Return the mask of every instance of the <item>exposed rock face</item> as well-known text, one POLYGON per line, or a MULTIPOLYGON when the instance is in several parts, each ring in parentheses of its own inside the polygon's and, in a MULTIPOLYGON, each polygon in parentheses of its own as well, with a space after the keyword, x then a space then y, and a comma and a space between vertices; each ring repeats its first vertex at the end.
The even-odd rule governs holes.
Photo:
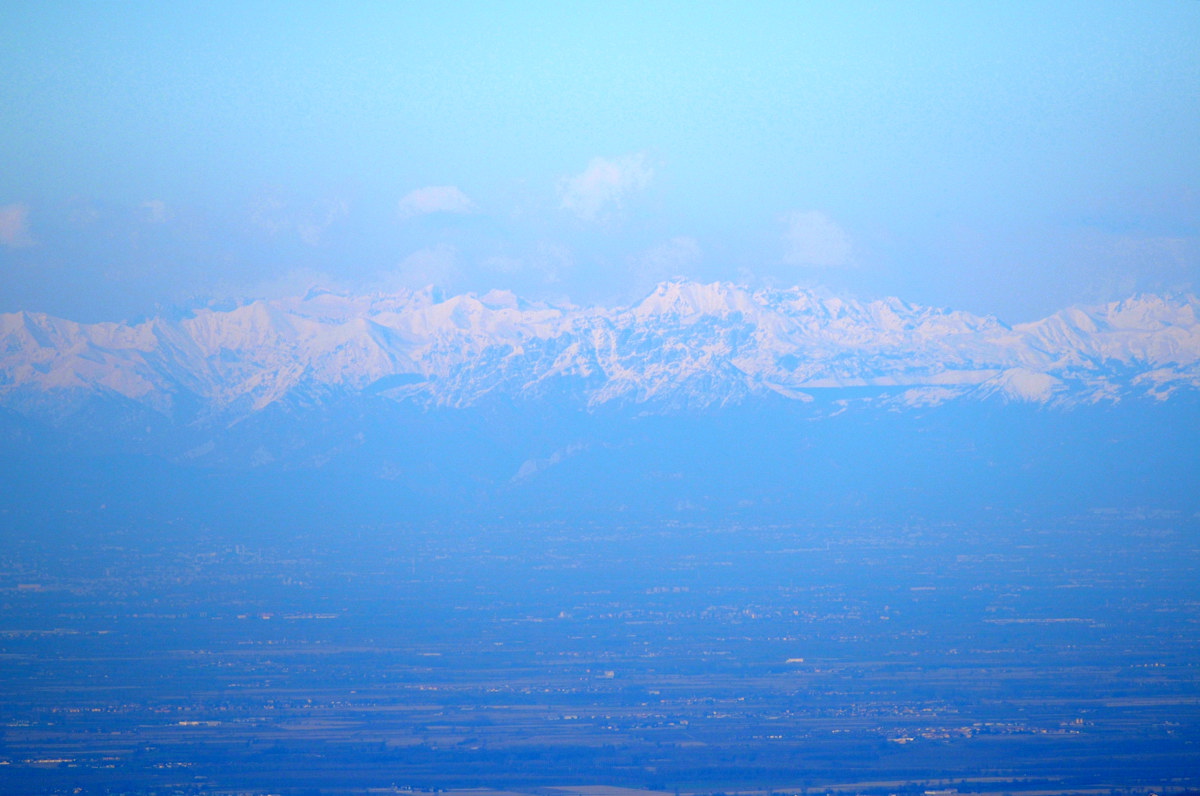
POLYGON ((1010 327, 993 318, 910 305, 896 298, 866 302, 821 297, 801 288, 753 291, 730 283, 665 282, 635 306, 614 308, 534 305, 502 291, 437 300, 431 291, 356 297, 313 291, 303 297, 254 303, 229 311, 200 310, 181 320, 152 319, 138 324, 85 324, 24 312, 0 316, 0 403, 20 411, 54 402, 64 407, 90 396, 114 396, 168 416, 187 412, 247 416, 285 398, 318 402, 325 395, 368 391, 432 406, 470 406, 491 395, 521 400, 564 399, 591 407, 614 402, 652 405, 656 411, 737 403, 759 394, 806 401, 815 391, 856 387, 886 387, 896 405, 925 406, 958 399, 987 398, 1060 405, 1114 401, 1133 394, 1166 400, 1174 391, 1200 388, 1200 301, 1195 297, 1140 296, 1097 307, 1067 309, 1040 321, 1010 327))

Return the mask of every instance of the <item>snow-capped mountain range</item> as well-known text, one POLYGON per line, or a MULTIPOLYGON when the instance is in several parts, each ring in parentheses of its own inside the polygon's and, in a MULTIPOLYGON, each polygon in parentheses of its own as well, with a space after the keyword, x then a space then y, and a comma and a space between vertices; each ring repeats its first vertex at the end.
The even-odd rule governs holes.
POLYGON ((365 392, 430 406, 470 407, 490 396, 520 401, 564 397, 592 408, 607 404, 649 404, 659 410, 720 405, 773 395, 804 402, 822 391, 859 387, 879 387, 895 405, 921 406, 986 397, 1045 404, 1098 403, 1139 395, 1166 401, 1174 392, 1200 389, 1200 298, 1142 295, 1099 306, 1066 309, 1040 321, 1009 326, 994 318, 911 305, 895 298, 864 302, 826 297, 802 288, 753 290, 727 283, 701 284, 678 280, 661 284, 638 304, 618 308, 562 306, 524 302, 506 291, 441 299, 431 290, 353 297, 314 289, 302 297, 255 302, 227 311, 200 309, 181 319, 156 318, 137 323, 80 323, 28 312, 0 315, 0 403, 21 412, 52 402, 68 404, 93 397, 119 397, 172 417, 187 412, 226 416, 246 416, 284 399, 319 400, 328 395, 365 392))

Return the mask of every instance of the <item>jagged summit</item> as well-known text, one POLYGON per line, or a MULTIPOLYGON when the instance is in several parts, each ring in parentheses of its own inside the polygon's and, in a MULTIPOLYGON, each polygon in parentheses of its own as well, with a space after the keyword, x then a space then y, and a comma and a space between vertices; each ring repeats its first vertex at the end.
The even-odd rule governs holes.
POLYGON ((662 408, 726 405, 768 395, 804 400, 819 390, 877 387, 898 405, 924 406, 956 399, 988 399, 1054 404, 1091 403, 1139 394, 1165 399, 1178 390, 1200 388, 1200 301, 1194 296, 1141 295, 1099 306, 1068 308, 1042 320, 1009 327, 994 318, 918 306, 893 298, 865 302, 819 296, 802 288, 757 290, 729 283, 702 284, 678 279, 662 283, 633 306, 576 308, 525 302, 507 290, 440 298, 431 289, 354 297, 318 288, 293 298, 254 302, 228 310, 200 309, 186 318, 152 318, 137 324, 81 324, 27 311, 0 316, 0 403, 19 411, 69 396, 112 395, 169 415, 179 406, 203 407, 210 413, 253 413, 289 396, 370 391, 431 406, 469 406, 488 396, 540 401, 552 395, 593 407, 613 402, 653 404, 662 408))

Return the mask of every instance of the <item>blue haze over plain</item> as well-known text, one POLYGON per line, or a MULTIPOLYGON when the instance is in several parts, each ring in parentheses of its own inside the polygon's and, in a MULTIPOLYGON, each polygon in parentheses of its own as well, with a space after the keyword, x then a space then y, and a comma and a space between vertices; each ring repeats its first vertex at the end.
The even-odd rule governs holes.
POLYGON ((1200 596, 1200 2, 951 3, 361 4, 12 2, 0 5, 0 770, 0 790, 25 793, 335 793, 503 787, 537 796, 580 783, 682 792, 905 792, 1171 794, 1196 789, 1200 596))

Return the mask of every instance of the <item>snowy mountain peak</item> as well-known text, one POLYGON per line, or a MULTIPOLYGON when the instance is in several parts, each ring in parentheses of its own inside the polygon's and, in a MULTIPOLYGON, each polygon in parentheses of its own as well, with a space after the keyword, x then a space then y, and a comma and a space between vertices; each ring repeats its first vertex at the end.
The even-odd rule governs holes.
POLYGON ((681 280, 673 280, 662 283, 633 309, 633 314, 640 319, 655 316, 671 316, 686 318, 709 315, 718 317, 734 312, 746 312, 755 310, 755 302, 747 290, 729 283, 700 284, 681 280))
POLYGON ((224 311, 206 307, 180 319, 157 318, 137 324, 83 324, 26 312, 0 316, 0 403, 21 410, 54 402, 56 396, 117 396, 170 415, 181 405, 224 414, 258 410, 291 396, 351 392, 369 388, 398 400, 464 407, 488 398, 541 401, 553 393, 592 407, 611 402, 650 403, 663 409, 720 405, 771 395, 807 401, 817 391, 871 387, 893 396, 900 405, 925 406, 946 401, 988 399, 1066 405, 1143 394, 1160 399, 1200 388, 1200 302, 1193 296, 1140 296, 1099 306, 1066 309, 1040 321, 1008 327, 994 318, 912 305, 894 298, 865 302, 817 295, 801 288, 751 291, 739 285, 671 280, 630 307, 559 307, 528 303, 506 290, 439 298, 431 289, 356 297, 317 289, 293 298, 254 302, 224 311))

